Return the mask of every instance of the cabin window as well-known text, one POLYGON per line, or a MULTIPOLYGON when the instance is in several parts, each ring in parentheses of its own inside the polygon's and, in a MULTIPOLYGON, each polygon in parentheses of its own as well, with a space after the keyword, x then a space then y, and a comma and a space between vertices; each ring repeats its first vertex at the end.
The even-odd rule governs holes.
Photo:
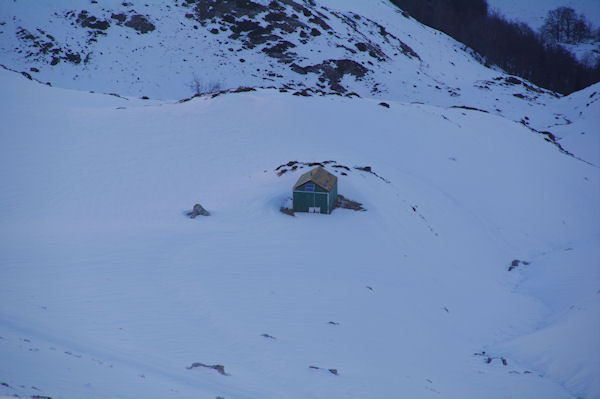
POLYGON ((314 192, 315 190, 315 185, 313 184, 306 184, 304 190, 305 191, 314 192))

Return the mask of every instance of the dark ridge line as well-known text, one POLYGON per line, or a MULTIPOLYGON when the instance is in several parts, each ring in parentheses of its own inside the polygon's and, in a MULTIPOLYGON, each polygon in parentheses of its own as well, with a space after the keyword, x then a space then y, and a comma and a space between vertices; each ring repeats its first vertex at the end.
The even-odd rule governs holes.
POLYGON ((451 108, 460 109, 464 109, 468 110, 477 111, 485 113, 489 113, 489 111, 473 107, 462 105, 455 105, 450 107, 451 108))
POLYGON ((19 71, 8 67, 3 64, 0 64, 0 67, 8 71, 20 74, 26 78, 30 80, 38 82, 38 83, 52 87, 51 83, 49 82, 43 82, 38 79, 34 78, 30 73, 23 71, 19 71))
POLYGON ((336 92, 329 92, 319 89, 306 88, 302 89, 296 89, 285 83, 282 87, 272 86, 263 86, 259 85, 250 87, 241 86, 234 89, 226 89, 215 92, 198 93, 186 98, 181 99, 176 101, 176 103, 184 103, 196 98, 207 97, 214 98, 224 94, 251 92, 259 89, 270 90, 277 90, 282 93, 292 92, 293 95, 298 96, 310 97, 317 96, 333 96, 349 98, 362 98, 357 92, 351 92, 343 94, 336 92))

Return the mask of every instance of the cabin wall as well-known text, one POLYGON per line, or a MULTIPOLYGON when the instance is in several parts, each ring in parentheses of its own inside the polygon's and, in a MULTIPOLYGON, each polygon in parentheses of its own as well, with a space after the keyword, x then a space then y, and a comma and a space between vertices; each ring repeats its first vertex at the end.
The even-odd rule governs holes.
POLYGON ((308 212, 310 207, 321 207, 321 213, 329 213, 331 210, 331 195, 317 185, 314 185, 314 191, 305 191, 306 185, 313 183, 308 182, 296 188, 293 193, 293 210, 299 212, 308 212))
POLYGON ((338 190, 337 189, 337 181, 332 188, 331 192, 330 190, 329 207, 329 214, 333 210, 337 201, 338 190))

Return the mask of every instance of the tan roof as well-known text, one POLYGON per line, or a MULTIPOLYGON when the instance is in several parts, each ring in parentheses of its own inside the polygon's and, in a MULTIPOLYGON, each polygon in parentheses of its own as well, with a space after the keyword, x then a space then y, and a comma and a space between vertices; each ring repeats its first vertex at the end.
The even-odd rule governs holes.
POLYGON ((311 181, 319 186, 326 191, 330 191, 337 182, 337 177, 326 170, 320 166, 306 173, 302 174, 294 186, 294 190, 295 189, 304 184, 311 181))

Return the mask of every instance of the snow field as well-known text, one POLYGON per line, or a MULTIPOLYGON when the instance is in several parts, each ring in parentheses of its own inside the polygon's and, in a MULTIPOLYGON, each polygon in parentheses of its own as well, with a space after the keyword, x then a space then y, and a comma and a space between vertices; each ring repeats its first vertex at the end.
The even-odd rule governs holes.
POLYGON ((0 341, 2 394, 103 397, 315 397, 387 397, 398 393, 412 397, 598 397, 595 355, 600 348, 594 316, 598 303, 598 169, 566 155, 521 125, 481 112, 393 102, 388 110, 373 100, 330 97, 301 98, 269 90, 196 99, 182 104, 148 102, 48 88, 1 70, 1 84, 12 92, 1 107, 6 129, 1 137, 0 200, 0 341), (339 193, 364 204, 368 212, 337 210, 331 215, 285 215, 279 212, 301 170, 277 176, 273 169, 289 161, 331 161, 350 167, 368 165, 390 183, 356 169, 339 178, 339 193), (197 201, 207 208, 213 216, 191 220, 183 215, 197 201), (194 362, 224 365, 229 377, 207 368, 185 369, 194 362), (472 354, 482 351, 508 360, 508 366, 472 354), (513 258, 532 262, 508 273, 513 258), (572 273, 563 281, 565 264, 572 273))

